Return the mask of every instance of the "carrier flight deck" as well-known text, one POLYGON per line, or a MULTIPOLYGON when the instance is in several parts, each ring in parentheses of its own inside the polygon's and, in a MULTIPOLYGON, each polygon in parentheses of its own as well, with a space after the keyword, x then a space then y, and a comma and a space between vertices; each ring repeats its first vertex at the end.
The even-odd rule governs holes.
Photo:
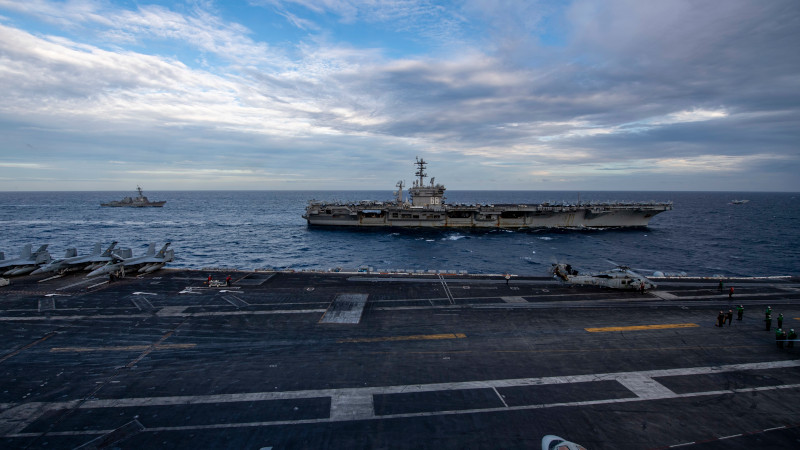
POLYGON ((775 337, 776 316, 783 314, 783 329, 800 329, 800 278, 726 279, 721 292, 718 279, 681 278, 657 280, 657 288, 641 292, 568 284, 550 277, 504 276, 443 273, 352 273, 164 270, 116 281, 73 275, 53 279, 46 274, 17 277, 0 289, 0 448, 237 448, 260 449, 311 448, 346 449, 371 448, 540 448, 543 436, 556 435, 590 449, 698 449, 793 448, 800 443, 800 347, 777 349, 775 337), (732 323, 721 328, 714 325, 719 311, 734 310, 732 323), (773 308, 772 330, 765 330, 764 309, 773 308), (741 322, 734 317, 738 304, 746 308, 741 322))

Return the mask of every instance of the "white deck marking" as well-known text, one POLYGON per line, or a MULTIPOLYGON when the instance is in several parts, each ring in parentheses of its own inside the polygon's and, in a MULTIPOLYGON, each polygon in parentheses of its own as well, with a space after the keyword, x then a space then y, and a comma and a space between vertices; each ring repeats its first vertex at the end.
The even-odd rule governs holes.
POLYGON ((647 292, 655 296, 664 300, 674 300, 679 298, 679 297, 673 294, 663 291, 658 291, 652 290, 647 292))
POLYGON ((508 404, 505 401, 503 397, 497 390, 494 386, 493 388, 493 390, 498 397, 506 408, 508 408, 508 404))
POLYGON ((524 297, 518 296, 509 296, 505 297, 501 297, 502 300, 507 303, 528 303, 528 302, 524 297))
POLYGON ((440 278, 441 284, 450 304, 455 304, 455 301, 453 296, 448 286, 444 277, 440 274, 441 275, 438 275, 439 280, 440 278))
POLYGON ((229 303, 238 308, 244 308, 250 306, 250 304, 245 301, 240 299, 237 297, 233 295, 226 295, 222 296, 222 298, 229 303))
POLYGON ((358 389, 349 389, 345 390, 340 390, 331 396, 330 419, 336 421, 358 420, 369 419, 375 417, 373 402, 373 395, 362 392, 358 389))
POLYGON ((40 312, 47 311, 51 311, 55 309, 54 299, 51 297, 47 297, 49 298, 40 299, 38 303, 38 311, 40 312))
POLYGON ((631 374, 615 379, 621 384, 639 397, 647 399, 669 398, 675 395, 672 391, 667 388, 656 381, 649 377, 638 374, 631 374))
MULTIPOLYGON (((150 315, 142 314, 121 314, 117 315, 84 315, 62 316, 52 316, 48 317, 40 316, 16 317, 0 317, 0 322, 40 321, 45 320, 49 321, 56 320, 85 320, 108 319, 120 319, 143 318, 150 317, 150 315)), ((205 317, 224 316, 247 315, 266 315, 289 314, 324 313, 326 309, 299 309, 297 310, 239 311, 205 312, 189 313, 181 313, 171 314, 172 316, 181 317, 205 317)), ((186 306, 182 308, 187 308, 191 306, 186 306)))
POLYGON ((155 309, 153 305, 144 297, 139 297, 135 298, 132 298, 131 301, 140 311, 154 311, 155 309))
POLYGON ((99 278, 91 278, 89 279, 85 279, 78 282, 67 285, 56 289, 56 291, 64 290, 67 289, 85 284, 97 281, 99 278))
POLYGON ((167 306, 160 309, 156 314, 158 316, 172 316, 181 315, 185 309, 186 309, 190 306, 167 306))
POLYGON ((369 294, 339 294, 334 300, 328 308, 319 323, 330 323, 353 324, 359 323, 365 305, 369 294))
MULTIPOLYGON (((791 360, 718 366, 668 369, 644 371, 552 377, 477 381, 413 385, 336 389, 185 396, 82 400, 55 402, 7 403, 2 406, 10 408, 0 413, 0 436, 13 437, 34 437, 41 433, 21 433, 24 428, 48 411, 74 408, 83 409, 226 403, 331 397, 331 409, 329 418, 201 425, 147 428, 147 431, 173 431, 322 423, 353 420, 378 420, 382 419, 480 413, 609 404, 676 398, 689 398, 741 393, 762 392, 785 389, 800 389, 800 384, 781 385, 677 394, 661 385, 656 386, 646 381, 656 377, 705 374, 738 371, 800 367, 800 360, 791 360), (495 389, 506 387, 563 384, 600 381, 613 380, 632 386, 636 397, 544 404, 531 404, 525 405, 384 415, 374 415, 373 395, 489 388, 495 389)), ((47 434, 59 436, 104 434, 114 430, 85 430, 81 431, 52 432, 47 434)))

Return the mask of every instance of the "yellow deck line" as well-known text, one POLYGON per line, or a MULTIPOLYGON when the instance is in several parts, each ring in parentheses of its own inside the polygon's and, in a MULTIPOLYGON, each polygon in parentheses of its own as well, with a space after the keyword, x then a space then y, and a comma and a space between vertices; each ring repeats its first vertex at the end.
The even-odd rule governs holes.
POLYGON ((695 327, 699 327, 699 325, 694 323, 684 323, 682 324, 670 324, 648 325, 613 327, 591 328, 585 328, 586 331, 591 332, 602 332, 625 331, 651 330, 656 329, 686 328, 695 327))
MULTIPOLYGON (((50 352, 84 352, 107 351, 144 351, 150 349, 151 345, 132 345, 130 346, 119 346, 97 347, 55 347, 50 349, 50 352)), ((152 346, 154 350, 181 349, 195 348, 196 344, 160 344, 158 345, 152 346)))
POLYGON ((369 338, 351 338, 338 340, 337 343, 350 343, 373 342, 407 341, 410 340, 429 340, 452 339, 461 339, 466 338, 466 335, 462 333, 450 333, 446 334, 418 335, 369 338))

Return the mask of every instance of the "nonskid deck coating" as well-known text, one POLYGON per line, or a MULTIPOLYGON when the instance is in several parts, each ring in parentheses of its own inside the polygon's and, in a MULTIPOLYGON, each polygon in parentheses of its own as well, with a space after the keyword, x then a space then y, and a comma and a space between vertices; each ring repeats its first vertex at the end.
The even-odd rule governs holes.
MULTIPOLYGON (((536 447, 543 434, 558 434, 593 448, 654 448, 733 435, 739 432, 784 427, 764 434, 764 439, 792 440, 792 418, 798 416, 798 349, 777 351, 773 333, 763 331, 761 310, 767 303, 797 326, 800 312, 794 305, 799 296, 796 279, 764 283, 769 299, 754 285, 732 300, 746 305, 745 320, 723 330, 712 326, 717 311, 733 304, 726 296, 708 295, 715 281, 686 280, 647 294, 558 285, 547 279, 528 278, 506 281, 493 277, 416 276, 414 280, 369 275, 276 273, 262 283, 209 290, 201 284, 206 272, 169 271, 99 286, 74 278, 37 283, 34 277, 20 278, 0 294, 3 345, 0 427, 5 447, 76 447, 105 435, 123 449, 166 445, 182 449, 201 446, 297 448, 445 447, 456 448, 536 447), (339 296, 355 294, 365 299, 359 322, 328 324, 319 322, 339 296), (694 412, 710 401, 732 411, 724 416, 694 412), (694 322, 698 327, 639 330, 630 327, 694 322), (591 334, 584 329, 619 327, 619 331, 591 334), (395 297, 390 305, 373 298, 395 297), (685 295, 668 298, 673 288, 685 295)), ((736 449, 736 437, 725 442, 736 449)))

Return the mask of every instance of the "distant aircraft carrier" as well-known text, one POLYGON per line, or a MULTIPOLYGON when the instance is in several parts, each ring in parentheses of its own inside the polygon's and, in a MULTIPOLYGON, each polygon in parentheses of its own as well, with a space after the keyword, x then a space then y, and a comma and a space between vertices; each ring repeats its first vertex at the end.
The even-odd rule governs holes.
POLYGON ((644 293, 572 284, 549 277, 393 272, 362 273, 195 271, 168 269, 112 282, 70 273, 54 279, 45 274, 15 277, 0 292, 0 448, 32 448, 221 448, 286 449, 293 448, 538 449, 554 435, 590 449, 707 449, 796 448, 800 435, 800 347, 777 349, 774 330, 765 331, 764 311, 767 305, 784 316, 783 328, 800 326, 800 279, 726 279, 721 293, 716 279, 658 279, 658 286, 644 293), (744 319, 721 328, 713 326, 719 311, 745 305, 744 319))
POLYGON ((628 203, 604 203, 552 204, 548 203, 511 205, 507 204, 481 205, 445 204, 445 186, 434 183, 434 178, 426 185, 426 161, 417 158, 417 179, 408 190, 410 201, 403 200, 403 181, 398 182, 394 200, 389 202, 367 201, 356 203, 331 203, 310 201, 303 216, 309 225, 370 227, 421 227, 488 228, 568 228, 645 227, 655 215, 673 208, 672 202, 628 203))

